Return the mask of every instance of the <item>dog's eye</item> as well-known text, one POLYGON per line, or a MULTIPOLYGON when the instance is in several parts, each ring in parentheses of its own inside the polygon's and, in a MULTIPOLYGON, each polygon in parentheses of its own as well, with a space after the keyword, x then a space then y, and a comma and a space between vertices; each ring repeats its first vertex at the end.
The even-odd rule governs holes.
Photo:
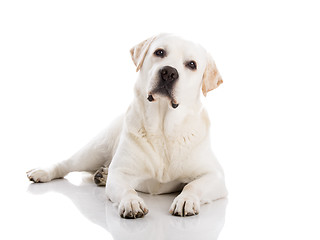
POLYGON ((157 49, 154 53, 155 56, 163 58, 164 56, 165 58, 166 52, 166 51, 162 49, 157 49))
POLYGON ((197 69, 197 65, 195 61, 190 61, 186 63, 186 67, 190 68, 192 70, 196 70, 197 69))

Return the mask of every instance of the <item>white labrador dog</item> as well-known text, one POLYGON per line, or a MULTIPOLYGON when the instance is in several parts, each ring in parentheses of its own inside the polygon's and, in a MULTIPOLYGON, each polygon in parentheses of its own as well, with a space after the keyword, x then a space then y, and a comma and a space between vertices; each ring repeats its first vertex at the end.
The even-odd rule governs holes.
POLYGON ((139 73, 134 90, 134 99, 127 111, 124 115, 115 120, 113 124, 70 158, 47 168, 30 170, 27 174, 29 179, 35 182, 47 182, 56 178, 60 178, 73 171, 97 171, 94 177, 95 182, 99 185, 106 185, 106 192, 109 199, 113 202, 118 203, 119 215, 125 218, 140 218, 148 213, 148 209, 143 200, 138 195, 136 191, 154 194, 168 193, 182 190, 181 194, 175 198, 169 210, 171 214, 179 216, 191 216, 199 213, 200 205, 227 196, 227 191, 225 185, 223 172, 212 151, 209 135, 210 124, 206 110, 202 106, 200 99, 201 89, 204 95, 216 88, 223 82, 211 56, 200 46, 170 34, 162 34, 148 39, 133 47, 130 52, 139 73))

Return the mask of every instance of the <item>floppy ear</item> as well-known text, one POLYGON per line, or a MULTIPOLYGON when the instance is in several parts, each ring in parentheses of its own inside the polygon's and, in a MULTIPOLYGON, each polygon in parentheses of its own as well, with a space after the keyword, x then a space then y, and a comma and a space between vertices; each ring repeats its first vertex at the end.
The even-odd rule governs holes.
POLYGON ((155 37, 152 37, 138 44, 132 48, 131 49, 130 51, 132 59, 134 63, 137 68, 136 71, 138 72, 141 68, 143 64, 145 57, 152 42, 154 41, 155 37))
POLYGON ((223 81, 212 57, 208 54, 207 61, 207 65, 205 71, 203 75, 202 90, 204 96, 206 96, 208 92, 218 87, 223 81))

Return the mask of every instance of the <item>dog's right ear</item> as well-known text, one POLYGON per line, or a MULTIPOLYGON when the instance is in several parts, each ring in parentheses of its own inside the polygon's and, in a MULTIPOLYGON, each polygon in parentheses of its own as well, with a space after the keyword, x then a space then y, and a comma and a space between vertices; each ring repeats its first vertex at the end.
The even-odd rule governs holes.
POLYGON ((134 63, 137 68, 136 69, 137 73, 141 68, 142 66, 146 55, 152 42, 153 42, 156 37, 152 37, 134 46, 130 51, 132 59, 134 63))

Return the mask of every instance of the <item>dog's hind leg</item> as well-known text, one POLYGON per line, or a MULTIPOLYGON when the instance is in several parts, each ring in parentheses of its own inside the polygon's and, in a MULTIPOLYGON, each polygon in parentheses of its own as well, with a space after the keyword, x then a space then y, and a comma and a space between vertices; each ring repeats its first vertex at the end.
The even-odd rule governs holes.
POLYGON ((117 148, 120 136, 122 130, 123 116, 121 116, 114 121, 107 129, 102 132, 90 142, 77 152, 73 156, 66 160, 45 168, 41 168, 30 170, 27 174, 28 178, 32 181, 37 182, 47 182, 53 179, 57 178, 61 178, 71 172, 76 171, 86 171, 93 172, 97 171, 100 167, 104 166, 108 167, 110 164, 114 154, 117 148))
POLYGON ((93 177, 95 183, 99 186, 105 186, 106 184, 108 173, 108 167, 102 166, 104 167, 102 167, 96 171, 93 177))

